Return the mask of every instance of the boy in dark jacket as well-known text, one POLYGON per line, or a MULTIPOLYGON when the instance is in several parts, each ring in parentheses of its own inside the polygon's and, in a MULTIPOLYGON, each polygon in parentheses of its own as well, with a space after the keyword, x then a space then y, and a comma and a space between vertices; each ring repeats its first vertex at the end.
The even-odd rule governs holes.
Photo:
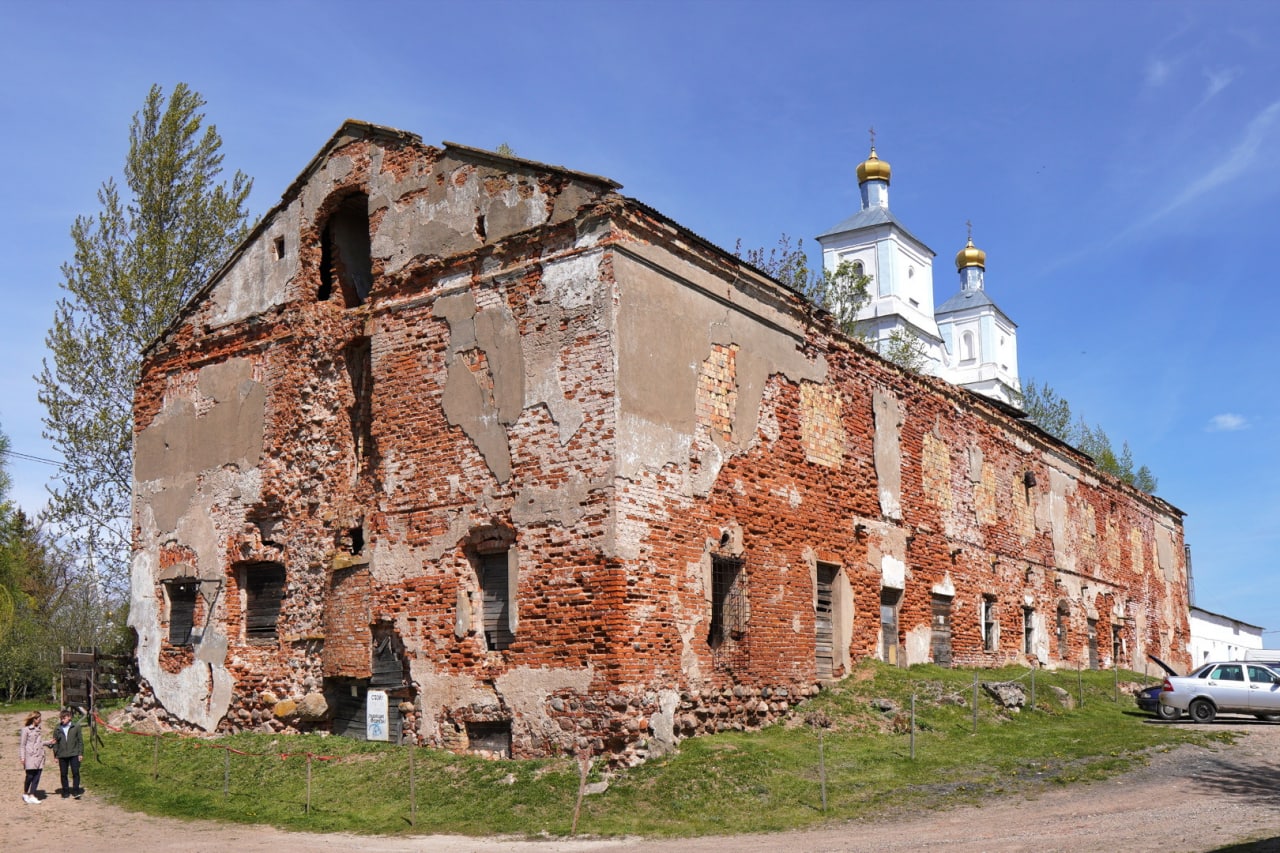
POLYGON ((61 797, 66 798, 73 795, 78 800, 82 793, 80 775, 80 765, 84 747, 81 728, 72 718, 72 713, 70 709, 61 710, 58 726, 54 728, 51 745, 59 764, 61 784, 61 797), (69 770, 73 783, 73 787, 68 785, 69 770))

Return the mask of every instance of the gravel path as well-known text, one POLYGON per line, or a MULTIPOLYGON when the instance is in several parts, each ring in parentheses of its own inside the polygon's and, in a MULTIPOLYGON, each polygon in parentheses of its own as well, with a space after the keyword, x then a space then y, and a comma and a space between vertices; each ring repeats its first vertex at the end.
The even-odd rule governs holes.
POLYGON ((56 760, 47 763, 41 786, 50 797, 39 806, 25 805, 20 798, 21 773, 16 762, 19 715, 0 715, 0 758, 10 774, 10 795, 0 797, 0 849, 7 851, 84 851, 128 848, 138 851, 282 851, 431 851, 435 853, 582 853, 599 850, 620 853, 758 853, 765 851, 946 851, 950 853, 1009 853, 1013 851, 1097 851, 1202 853, 1249 840, 1269 839, 1250 851, 1280 849, 1280 725, 1240 719, 1206 729, 1228 728, 1245 734, 1235 745, 1210 748, 1183 747, 1153 756, 1149 765, 1106 782, 1055 789, 1032 798, 1003 797, 983 805, 884 821, 836 823, 819 829, 778 834, 651 841, 640 839, 552 841, 540 842, 509 839, 477 839, 453 836, 367 837, 283 832, 269 827, 234 826, 207 821, 182 821, 130 813, 101 800, 93 790, 92 764, 86 763, 84 783, 89 790, 81 801, 59 799, 56 760))

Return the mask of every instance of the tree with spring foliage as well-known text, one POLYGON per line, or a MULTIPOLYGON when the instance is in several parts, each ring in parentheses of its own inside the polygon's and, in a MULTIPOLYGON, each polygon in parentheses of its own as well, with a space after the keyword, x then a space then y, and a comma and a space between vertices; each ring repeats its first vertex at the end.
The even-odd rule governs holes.
POLYGON ((72 227, 74 258, 62 266, 63 292, 45 340, 50 352, 38 377, 39 399, 45 408, 44 434, 67 461, 51 490, 50 520, 79 551, 78 560, 93 571, 107 595, 122 596, 127 592, 132 458, 132 401, 141 353, 175 318, 179 310, 248 233, 246 202, 253 182, 238 170, 229 182, 217 181, 222 169, 221 139, 213 125, 205 125, 202 96, 179 83, 168 97, 155 85, 131 123, 123 190, 110 178, 98 190, 99 213, 77 218, 72 227))
POLYGON ((843 261, 833 270, 814 271, 809 265, 802 238, 792 245, 790 236, 783 233, 776 246, 768 250, 759 248, 743 251, 740 239, 736 244, 734 254, 831 313, 845 334, 861 339, 862 335, 858 327, 857 315, 870 299, 869 285, 872 278, 858 273, 858 268, 853 262, 843 261))
POLYGON ((1159 482, 1146 464, 1135 469, 1131 448, 1127 441, 1123 443, 1121 453, 1117 455, 1105 430, 1099 425, 1091 426, 1081 417, 1074 421, 1070 404, 1045 382, 1039 385, 1030 377, 1023 384, 1019 405, 1031 421, 1051 435, 1091 456, 1098 468, 1149 494, 1154 494, 1159 482))

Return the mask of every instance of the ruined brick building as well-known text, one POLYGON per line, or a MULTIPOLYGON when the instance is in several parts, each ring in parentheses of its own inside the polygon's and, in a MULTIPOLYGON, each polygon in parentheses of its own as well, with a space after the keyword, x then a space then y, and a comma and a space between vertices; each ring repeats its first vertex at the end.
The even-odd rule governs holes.
POLYGON ((1048 666, 1139 664, 1147 651, 1186 664, 1188 602, 1180 511, 1099 472, 1086 457, 1021 420, 1013 409, 936 378, 907 373, 844 336, 803 298, 595 176, 350 121, 327 143, 229 261, 146 353, 136 399, 135 546, 131 616, 149 708, 169 721, 211 730, 317 727, 356 733, 368 691, 389 691, 395 725, 416 742, 529 756, 588 749, 635 757, 701 731, 767 722, 864 658, 974 666, 1037 660, 1048 666))

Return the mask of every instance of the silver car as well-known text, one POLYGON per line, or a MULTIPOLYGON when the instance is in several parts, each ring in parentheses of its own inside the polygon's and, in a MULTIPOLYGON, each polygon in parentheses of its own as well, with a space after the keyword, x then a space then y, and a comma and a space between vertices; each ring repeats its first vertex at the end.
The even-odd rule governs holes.
POLYGON ((1185 677, 1170 676, 1165 679, 1159 698, 1160 705, 1187 712, 1194 722, 1211 723, 1219 712, 1251 714, 1262 720, 1280 719, 1280 674, 1261 664, 1237 662, 1206 663, 1185 677))

